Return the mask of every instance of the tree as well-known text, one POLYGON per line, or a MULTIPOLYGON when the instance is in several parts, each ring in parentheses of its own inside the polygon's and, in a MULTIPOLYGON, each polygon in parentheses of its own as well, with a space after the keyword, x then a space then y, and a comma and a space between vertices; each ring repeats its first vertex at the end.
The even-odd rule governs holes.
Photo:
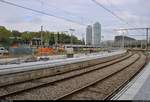
POLYGON ((3 46, 8 47, 10 43, 9 38, 9 36, 10 38, 12 34, 11 33, 11 32, 4 27, 2 26, 0 26, 0 38, 1 46, 3 46))
MULTIPOLYGON (((9 46, 13 43, 27 42, 28 43, 34 38, 39 38, 40 40, 41 36, 41 32, 39 31, 40 32, 30 32, 26 31, 24 32, 20 32, 16 30, 13 30, 12 32, 8 30, 3 26, 0 26, 0 44, 3 46, 9 46)), ((55 35, 54 32, 44 31, 42 32, 43 34, 43 42, 49 43, 49 45, 51 45, 55 44, 55 37, 57 37, 58 43, 61 44, 70 44, 71 38, 70 36, 64 33, 59 33, 58 31, 55 35)), ((73 40, 73 43, 76 44, 82 44, 84 41, 79 40, 76 36, 72 36, 73 40)))
POLYGON ((15 30, 13 30, 12 33, 13 36, 16 37, 20 37, 21 35, 21 33, 19 31, 15 30))
POLYGON ((0 26, 0 41, 3 41, 7 39, 11 36, 11 32, 4 27, 2 26, 0 26))
POLYGON ((32 40, 33 36, 33 33, 31 32, 23 32, 21 35, 22 40, 28 41, 32 40))
POLYGON ((55 32, 50 33, 50 35, 48 39, 49 39, 49 45, 51 45, 55 44, 55 40, 54 33, 55 32))

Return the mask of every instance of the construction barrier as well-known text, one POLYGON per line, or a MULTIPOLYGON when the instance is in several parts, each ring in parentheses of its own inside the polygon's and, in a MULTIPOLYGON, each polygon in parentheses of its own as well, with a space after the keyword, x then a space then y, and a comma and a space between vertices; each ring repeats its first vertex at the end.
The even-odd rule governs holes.
POLYGON ((39 48, 37 49, 38 55, 42 54, 43 55, 53 54, 54 51, 53 48, 39 48))
POLYGON ((13 56, 17 56, 28 55, 32 55, 33 53, 33 52, 32 48, 9 48, 9 54, 13 56))

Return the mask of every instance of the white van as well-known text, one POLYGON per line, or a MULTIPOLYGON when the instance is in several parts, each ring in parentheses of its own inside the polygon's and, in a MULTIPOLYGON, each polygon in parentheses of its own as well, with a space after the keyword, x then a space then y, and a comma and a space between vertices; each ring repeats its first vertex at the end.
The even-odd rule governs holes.
POLYGON ((0 47, 0 54, 8 54, 8 50, 3 47, 0 47))

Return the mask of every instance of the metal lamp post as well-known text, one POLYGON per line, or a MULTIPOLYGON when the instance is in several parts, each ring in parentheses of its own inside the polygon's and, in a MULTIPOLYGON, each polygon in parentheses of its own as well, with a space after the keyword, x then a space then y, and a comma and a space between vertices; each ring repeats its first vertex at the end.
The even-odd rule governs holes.
POLYGON ((76 29, 69 29, 69 30, 71 34, 70 44, 73 45, 73 41, 72 34, 75 30, 76 29))
POLYGON ((64 33, 68 34, 68 31, 62 31, 62 33, 64 33))

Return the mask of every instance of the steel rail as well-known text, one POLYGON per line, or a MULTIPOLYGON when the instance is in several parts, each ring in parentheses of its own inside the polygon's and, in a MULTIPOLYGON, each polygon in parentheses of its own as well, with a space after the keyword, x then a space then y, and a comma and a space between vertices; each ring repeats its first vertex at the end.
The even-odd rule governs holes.
MULTIPOLYGON (((133 54, 129 55, 127 57, 127 55, 123 57, 125 58, 121 58, 121 57, 115 59, 118 61, 114 61, 113 63, 107 65, 107 64, 99 68, 98 68, 91 70, 81 73, 77 74, 78 75, 73 75, 69 77, 60 79, 52 82, 43 83, 42 85, 38 85, 34 87, 31 87, 27 89, 20 90, 15 92, 9 93, 5 95, 1 95, 0 98, 2 98, 13 95, 14 94, 16 94, 27 91, 41 87, 47 86, 47 85, 56 83, 57 82, 63 81, 69 79, 79 76, 92 72, 106 67, 109 66, 110 66, 124 60, 134 55, 133 54), (120 58, 120 60, 118 59, 120 58)), ((7 85, 0 88, 3 88, 7 86, 13 85, 15 84, 13 84, 9 84, 11 85, 7 85)), ((99 63, 102 64, 109 62, 111 61, 107 61, 103 63, 99 63)), ((93 65, 89 67, 95 66, 97 65, 93 65)), ((114 59, 110 60, 113 61, 114 59)), ((39 79, 41 79, 40 77, 39 79)), ((26 82, 28 82, 27 80, 26 82)), ((18 82, 17 84, 19 84, 18 82)))
POLYGON ((90 83, 85 85, 85 86, 79 88, 68 93, 54 99, 55 100, 61 100, 69 96, 74 94, 87 88, 92 86, 93 85, 103 81, 110 77, 111 77, 118 73, 122 71, 133 64, 140 59, 140 55, 137 59, 128 65, 127 65, 123 68, 109 75, 102 79, 98 79, 90 83))

